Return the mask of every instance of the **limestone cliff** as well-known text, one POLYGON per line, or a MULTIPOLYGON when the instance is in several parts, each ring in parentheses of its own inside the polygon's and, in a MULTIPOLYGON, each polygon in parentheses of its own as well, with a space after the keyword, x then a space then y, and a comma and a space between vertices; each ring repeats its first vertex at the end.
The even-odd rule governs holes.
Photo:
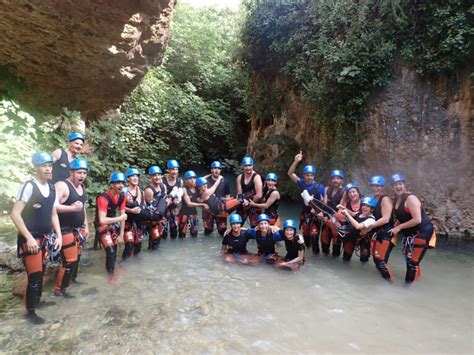
MULTIPOLYGON (((474 214, 471 207, 474 196, 471 184, 473 180, 473 126, 472 81, 469 75, 472 66, 466 65, 458 70, 454 76, 420 79, 408 65, 398 64, 393 81, 370 99, 367 112, 359 132, 361 138, 353 155, 355 164, 350 173, 352 179, 364 185, 363 191, 368 192, 366 182, 372 174, 382 174, 388 177, 397 170, 407 176, 410 189, 420 197, 438 228, 451 234, 474 234, 474 214)), ((252 118, 252 128, 248 148, 249 153, 265 158, 265 167, 271 167, 285 153, 288 158, 287 149, 274 144, 261 145, 257 143, 273 135, 291 137, 304 151, 308 161, 314 161, 330 143, 327 132, 316 125, 312 117, 310 108, 302 102, 295 91, 283 77, 276 76, 273 82, 273 90, 284 91, 280 101, 281 109, 272 122, 264 121, 257 117, 252 118)))
POLYGON ((16 1, 0 0, 2 11, 0 18, 0 33, 2 33, 2 47, 0 51, 0 67, 7 68, 10 73, 26 81, 28 88, 19 99, 25 104, 37 108, 41 108, 54 113, 60 111, 62 107, 82 111, 87 118, 94 118, 107 109, 117 107, 141 80, 151 66, 158 65, 162 60, 169 37, 171 16, 176 0, 83 0, 79 1, 65 0, 20 0, 16 1))

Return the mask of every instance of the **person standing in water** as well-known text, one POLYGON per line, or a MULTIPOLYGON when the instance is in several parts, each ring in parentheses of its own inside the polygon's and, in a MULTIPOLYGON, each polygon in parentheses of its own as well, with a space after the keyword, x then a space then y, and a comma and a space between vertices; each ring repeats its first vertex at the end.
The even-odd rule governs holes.
POLYGON ((53 158, 46 152, 38 152, 32 155, 32 162, 35 169, 35 177, 27 182, 20 188, 10 216, 19 233, 17 238, 18 256, 23 258, 23 262, 28 276, 26 289, 24 295, 24 302, 26 311, 25 316, 28 321, 34 324, 44 323, 44 319, 36 314, 35 310, 42 293, 43 274, 45 265, 44 261, 46 249, 46 244, 53 231, 57 234, 54 243, 55 251, 62 247, 62 236, 57 211, 58 202, 55 188, 51 183, 53 158))
MULTIPOLYGON (((294 183, 296 183, 301 193, 305 190, 316 199, 322 201, 324 197, 324 192, 325 190, 324 185, 320 184, 315 181, 316 167, 312 165, 306 165, 303 170, 303 179, 296 174, 296 169, 298 165, 303 159, 303 155, 301 151, 295 155, 294 160, 288 171, 288 175, 294 183)), ((320 250, 319 243, 320 226, 323 224, 319 219, 317 215, 312 212, 312 207, 304 205, 300 217, 300 227, 302 231, 306 246, 309 247, 311 245, 314 254, 319 254, 320 250)), ((322 218, 321 213, 319 217, 322 218)))
POLYGON ((57 208, 60 225, 63 238, 63 242, 61 252, 61 258, 62 264, 58 273, 55 291, 55 296, 69 297, 66 290, 73 275, 77 273, 79 261, 79 246, 82 242, 82 238, 88 236, 89 232, 86 209, 87 194, 84 185, 89 169, 88 163, 83 159, 75 158, 70 165, 70 175, 68 179, 56 182, 55 187, 59 204, 57 208))
POLYGON ((402 239, 403 253, 405 257, 407 269, 405 279, 406 283, 411 283, 417 280, 421 275, 420 263, 424 256, 430 245, 430 241, 434 234, 434 228, 432 223, 423 208, 419 199, 407 189, 405 176, 399 174, 394 174, 391 178, 392 188, 396 195, 394 204, 395 210, 395 214, 397 221, 397 225, 388 231, 390 235, 402 235, 402 239))
POLYGON ((249 206, 264 210, 264 214, 267 214, 270 218, 270 225, 280 226, 279 209, 278 210, 279 205, 280 195, 276 187, 278 180, 278 176, 274 173, 267 173, 266 178, 265 185, 263 191, 263 196, 260 203, 256 203, 249 199, 249 206))
MULTIPOLYGON (((236 183, 237 198, 241 197, 247 200, 251 200, 255 203, 259 203, 263 195, 263 184, 261 176, 253 170, 254 164, 253 157, 245 156, 242 161, 243 172, 237 176, 236 183)), ((261 210, 250 206, 249 204, 244 204, 236 211, 242 218, 244 224, 248 217, 250 227, 255 227, 258 222, 257 220, 261 210)))
MULTIPOLYGON (((223 236, 227 228, 227 220, 228 214, 224 212, 222 214, 215 216, 207 210, 203 209, 202 212, 202 217, 204 225, 204 234, 207 235, 211 234, 213 230, 214 223, 216 224, 216 228, 219 234, 223 236)), ((231 199, 231 194, 229 184, 226 178, 222 178, 214 194, 220 199, 231 199)), ((214 161, 211 165, 211 174, 204 177, 208 180, 208 188, 212 187, 212 186, 221 174, 222 170, 222 164, 218 161, 214 161)))
MULTIPOLYGON (((177 160, 171 159, 167 163, 168 174, 163 177, 163 182, 166 187, 168 193, 171 193, 172 189, 175 187, 179 189, 183 189, 183 180, 179 176, 179 170, 180 166, 177 160)), ((178 218, 180 211, 179 203, 171 207, 169 213, 167 217, 167 223, 171 239, 172 238, 176 238, 178 235, 178 218)), ((167 234, 166 229, 163 235, 166 239, 167 234)))
POLYGON ((68 136, 68 150, 57 149, 52 152, 53 163, 52 182, 54 184, 58 181, 62 181, 66 180, 69 176, 69 172, 70 162, 77 157, 77 155, 81 154, 85 140, 85 136, 80 133, 74 132, 68 136))
POLYGON ((196 186, 196 180, 197 176, 194 171, 190 170, 185 173, 184 177, 186 185, 184 189, 183 198, 183 203, 178 220, 179 222, 179 227, 178 232, 179 238, 185 238, 185 237, 189 228, 190 237, 197 237, 198 233, 198 220, 197 207, 208 208, 205 204, 196 202, 199 196, 199 192, 196 186))

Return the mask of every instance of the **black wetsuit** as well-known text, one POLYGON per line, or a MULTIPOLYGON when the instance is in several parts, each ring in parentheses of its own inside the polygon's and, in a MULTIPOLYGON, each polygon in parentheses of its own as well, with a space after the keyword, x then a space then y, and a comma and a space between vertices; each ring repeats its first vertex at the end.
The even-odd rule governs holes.
POLYGON ((287 238, 284 238, 286 250, 287 250, 287 253, 284 259, 284 261, 290 261, 298 257, 298 255, 299 251, 304 250, 305 250, 304 240, 300 241, 301 236, 296 234, 292 240, 288 240, 287 238))
POLYGON ((240 236, 236 237, 230 232, 224 235, 222 243, 222 245, 226 245, 228 246, 227 253, 247 254, 248 252, 246 248, 247 242, 248 242, 250 238, 247 234, 240 231, 239 235, 240 236))

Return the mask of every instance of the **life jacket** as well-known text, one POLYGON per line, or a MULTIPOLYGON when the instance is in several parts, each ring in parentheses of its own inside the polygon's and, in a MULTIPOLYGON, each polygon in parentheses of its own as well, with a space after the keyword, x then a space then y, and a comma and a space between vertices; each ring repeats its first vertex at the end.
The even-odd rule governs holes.
POLYGON ((51 181, 53 185, 55 183, 58 181, 64 181, 69 177, 70 173, 69 168, 70 168, 70 164, 67 153, 65 150, 61 150, 61 155, 59 159, 57 161, 53 162, 52 179, 51 181))
MULTIPOLYGON (((126 196, 122 193, 120 193, 119 197, 116 203, 115 203, 111 197, 107 192, 103 192, 98 196, 96 201, 97 201, 99 197, 103 197, 108 201, 106 217, 115 217, 117 208, 119 208, 123 202, 126 196)), ((96 202, 95 214, 95 219, 94 224, 96 227, 100 226, 98 215, 99 210, 96 202)))
MULTIPOLYGON (((278 219, 279 215, 279 199, 273 202, 273 204, 268 207, 264 212, 266 214, 272 219, 278 219)), ((265 185, 264 191, 264 195, 262 199, 261 203, 265 203, 269 198, 271 194, 275 191, 277 191, 277 189, 268 189, 265 185)))
POLYGON ((253 172, 249 182, 247 185, 245 182, 245 174, 241 174, 241 178, 240 183, 242 191, 242 195, 243 194, 245 198, 249 198, 253 197, 256 193, 254 181, 255 178, 258 174, 255 172, 253 172))
MULTIPOLYGON (((413 227, 406 229, 400 231, 406 236, 414 235, 418 234, 424 238, 428 238, 432 236, 433 230, 433 226, 431 221, 422 207, 421 208, 421 223, 413 227)), ((414 194, 410 193, 407 193, 402 195, 398 208, 395 209, 395 215, 397 219, 400 223, 404 223, 412 219, 412 216, 408 208, 405 207, 405 203, 408 197, 414 194)))
POLYGON ((337 211, 337 205, 340 204, 342 198, 344 193, 344 189, 342 187, 338 188, 335 194, 333 196, 334 188, 330 186, 327 191, 328 200, 327 204, 332 208, 337 211))
MULTIPOLYGON (((376 221, 382 218, 382 208, 381 203, 382 199, 387 195, 383 195, 377 199, 377 204, 373 212, 376 221)), ((375 229, 374 231, 382 231, 386 232, 394 226, 394 218, 393 211, 391 211, 391 213, 390 218, 388 223, 375 229)))
MULTIPOLYGON (((84 207, 81 211, 71 212, 58 212, 59 221, 61 226, 61 230, 65 232, 71 232, 73 228, 78 228, 84 225, 85 217, 85 212, 84 207)), ((70 181, 66 179, 65 182, 69 190, 69 195, 66 201, 64 201, 63 205, 71 206, 75 201, 80 201, 84 206, 87 200, 87 194, 83 185, 82 186, 83 190, 83 194, 79 195, 75 187, 70 181)))
POLYGON ((42 237, 44 235, 49 233, 53 230, 52 219, 52 212, 56 196, 56 191, 54 187, 51 183, 48 183, 49 191, 48 197, 44 197, 36 184, 32 179, 25 184, 21 193, 22 194, 25 187, 29 184, 31 184, 33 188, 31 197, 21 212, 21 216, 29 232, 36 238, 42 237))
MULTIPOLYGON (((196 207, 190 207, 184 202, 180 212, 182 216, 184 214, 188 215, 197 215, 197 211, 196 207)), ((197 198, 201 195, 196 187, 194 192, 192 192, 190 188, 186 186, 185 188, 188 195, 192 203, 193 202, 197 202, 197 198)))
POLYGON ((164 176, 163 181, 164 185, 166 186, 168 194, 170 192, 174 186, 181 187, 183 186, 183 180, 179 177, 177 177, 176 182, 174 185, 170 185, 168 181, 167 176, 164 176))

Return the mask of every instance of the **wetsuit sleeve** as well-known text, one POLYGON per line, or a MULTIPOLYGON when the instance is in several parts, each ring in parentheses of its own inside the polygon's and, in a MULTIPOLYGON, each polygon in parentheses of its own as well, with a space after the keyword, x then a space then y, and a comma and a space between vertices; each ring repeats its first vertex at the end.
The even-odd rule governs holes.
POLYGON ((99 196, 97 200, 97 207, 99 211, 107 213, 108 203, 107 199, 102 196, 99 196))
POLYGON ((281 231, 279 231, 275 233, 272 236, 273 240, 276 242, 283 241, 283 237, 281 231))
POLYGON ((32 195, 33 191, 33 187, 31 182, 28 182, 23 185, 22 185, 18 191, 16 199, 18 201, 22 201, 26 203, 29 201, 32 195))
POLYGON ((246 232, 245 236, 246 236, 247 239, 255 239, 256 237, 256 230, 253 228, 249 228, 246 232))

